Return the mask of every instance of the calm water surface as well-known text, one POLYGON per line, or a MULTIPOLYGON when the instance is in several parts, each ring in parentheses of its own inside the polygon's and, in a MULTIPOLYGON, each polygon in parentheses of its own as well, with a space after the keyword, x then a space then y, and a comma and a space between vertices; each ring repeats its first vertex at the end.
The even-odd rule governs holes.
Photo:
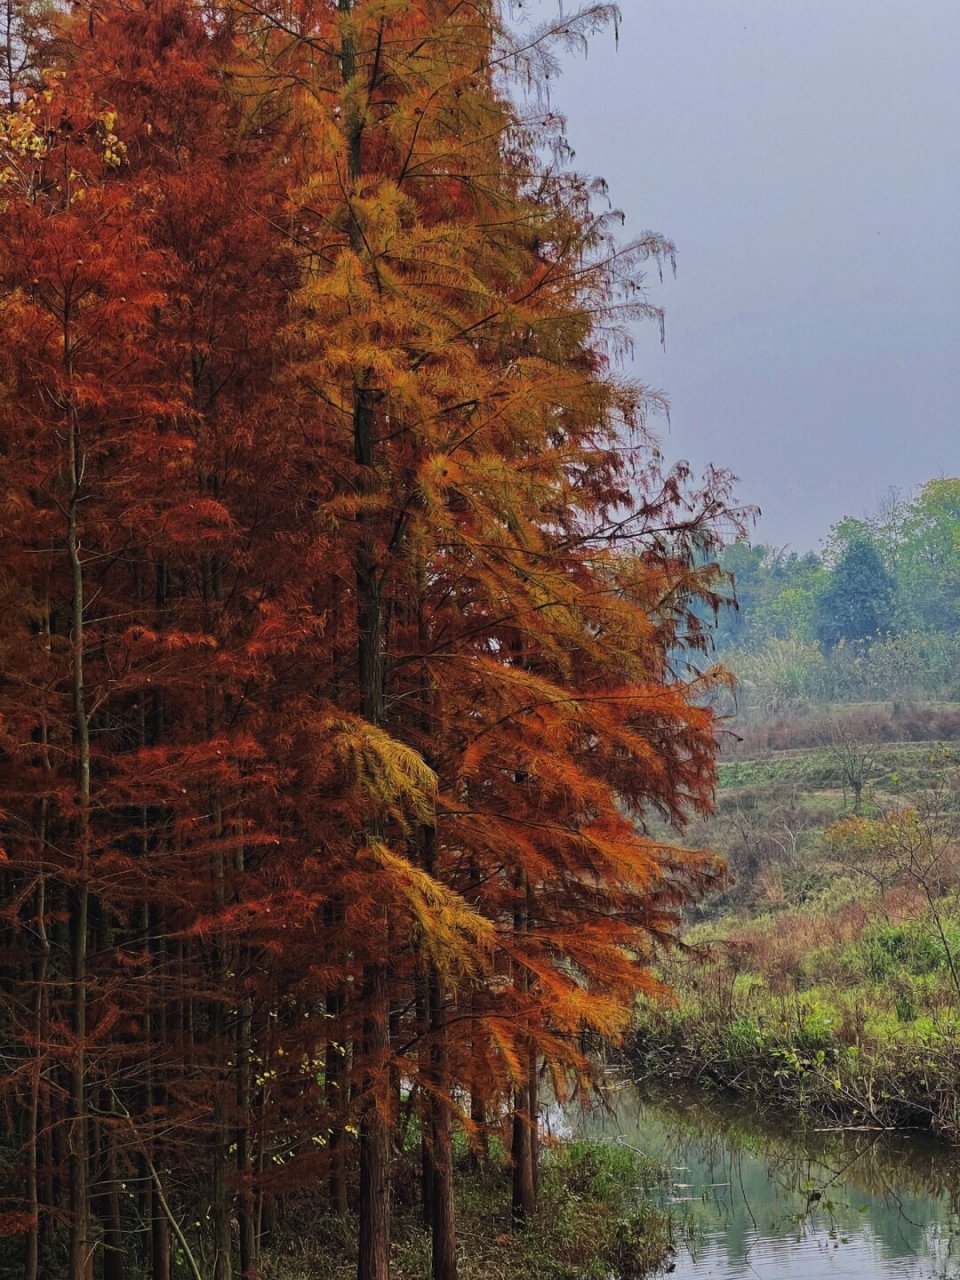
POLYGON ((919 1134, 806 1132, 761 1120, 755 1110, 698 1098, 650 1102, 629 1085, 616 1089, 611 1097, 613 1115, 586 1115, 576 1127, 632 1146, 670 1167, 669 1187, 656 1194, 674 1210, 689 1239, 677 1252, 674 1280, 885 1280, 960 1279, 960 1155, 919 1134))

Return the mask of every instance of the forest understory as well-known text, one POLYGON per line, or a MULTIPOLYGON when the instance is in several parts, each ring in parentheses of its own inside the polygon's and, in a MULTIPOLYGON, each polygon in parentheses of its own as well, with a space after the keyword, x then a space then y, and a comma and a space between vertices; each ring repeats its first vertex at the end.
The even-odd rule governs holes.
MULTIPOLYGON (((545 1149, 540 1166, 540 1201, 537 1217, 525 1230, 517 1231, 511 1221, 509 1205, 511 1172, 501 1150, 493 1143, 488 1159, 480 1165, 464 1151, 458 1179, 457 1212, 460 1247, 459 1274, 466 1280, 645 1280, 670 1261, 675 1229, 671 1215, 647 1193, 665 1182, 666 1170, 622 1146, 600 1141, 570 1140, 545 1149)), ((355 1219, 318 1215, 308 1200, 294 1200, 287 1206, 264 1256, 264 1280, 345 1280, 355 1274, 355 1219)), ((392 1264, 396 1280, 418 1280, 430 1271, 430 1234, 416 1193, 417 1171, 410 1164, 396 1182, 407 1191, 395 1203, 396 1228, 392 1264)))

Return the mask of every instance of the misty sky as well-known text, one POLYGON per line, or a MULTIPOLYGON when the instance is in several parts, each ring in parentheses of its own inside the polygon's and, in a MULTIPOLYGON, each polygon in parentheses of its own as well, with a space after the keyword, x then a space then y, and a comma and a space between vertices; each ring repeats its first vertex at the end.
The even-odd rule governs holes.
MULTIPOLYGON (((754 537, 801 550, 814 549, 832 521, 871 510, 892 484, 904 490, 935 475, 960 473, 960 7, 958 0, 626 0, 618 50, 611 34, 596 38, 586 59, 569 56, 552 102, 567 115, 578 168, 608 179, 613 201, 627 213, 627 235, 651 227, 679 246, 678 277, 660 286, 652 272, 650 296, 668 311, 665 352, 652 325, 637 335, 635 373, 670 397, 673 426, 662 430, 667 457, 726 466, 740 476, 739 496, 764 510, 754 537)), ((556 0, 532 0, 538 18, 556 10, 556 0)))

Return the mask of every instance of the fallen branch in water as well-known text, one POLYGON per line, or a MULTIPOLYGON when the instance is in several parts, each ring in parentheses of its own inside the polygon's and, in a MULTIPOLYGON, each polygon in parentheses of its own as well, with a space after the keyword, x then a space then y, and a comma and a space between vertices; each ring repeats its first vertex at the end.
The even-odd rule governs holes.
POLYGON ((920 1132, 925 1131, 919 1126, 893 1125, 855 1125, 851 1124, 822 1127, 816 1127, 811 1131, 817 1133, 840 1132, 920 1132))

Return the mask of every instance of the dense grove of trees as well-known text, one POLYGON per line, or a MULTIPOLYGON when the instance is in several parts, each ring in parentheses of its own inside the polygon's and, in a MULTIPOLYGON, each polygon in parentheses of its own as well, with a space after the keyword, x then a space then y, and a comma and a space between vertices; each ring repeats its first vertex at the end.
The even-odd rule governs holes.
POLYGON ((763 715, 781 713, 806 703, 883 700, 960 700, 960 479, 942 478, 925 483, 910 499, 888 501, 874 519, 842 519, 830 532, 822 555, 796 553, 739 540, 724 548, 720 562, 735 581, 739 608, 721 610, 715 633, 716 647, 741 680, 741 705, 763 715))
POLYGON ((101 1, 41 27, 36 6, 8 7, 7 105, 0 121, 0 449, 3 459, 0 580, 0 1051, 3 1274, 94 1280, 256 1277, 278 1204, 294 1188, 359 1221, 359 1280, 386 1280, 390 1266, 391 1173, 410 1134, 419 1132, 435 1280, 455 1276, 452 1125, 475 1145, 509 1125, 517 1224, 536 1211, 538 1091, 546 1069, 557 1087, 587 1074, 586 1046, 622 1031, 654 944, 671 936, 678 905, 716 874, 713 859, 649 834, 643 815, 656 810, 675 829, 710 804, 715 744, 705 668, 703 611, 719 604, 712 549, 729 505, 724 476, 697 487, 683 469, 664 473, 645 422, 649 396, 614 372, 624 322, 648 314, 639 269, 672 248, 655 235, 620 247, 587 182, 563 168, 562 136, 550 111, 520 111, 506 93, 511 75, 535 86, 551 69, 552 48, 613 17, 602 4, 517 38, 501 28, 496 6, 447 0, 101 1))
POLYGON ((735 578, 740 611, 722 610, 716 634, 718 647, 756 649, 773 640, 795 637, 805 642, 819 641, 825 648, 894 634, 956 631, 960 622, 960 478, 942 478, 926 482, 913 497, 887 501, 878 515, 869 519, 844 518, 830 530, 822 555, 796 553, 767 545, 736 542, 723 549, 722 565, 735 578))

